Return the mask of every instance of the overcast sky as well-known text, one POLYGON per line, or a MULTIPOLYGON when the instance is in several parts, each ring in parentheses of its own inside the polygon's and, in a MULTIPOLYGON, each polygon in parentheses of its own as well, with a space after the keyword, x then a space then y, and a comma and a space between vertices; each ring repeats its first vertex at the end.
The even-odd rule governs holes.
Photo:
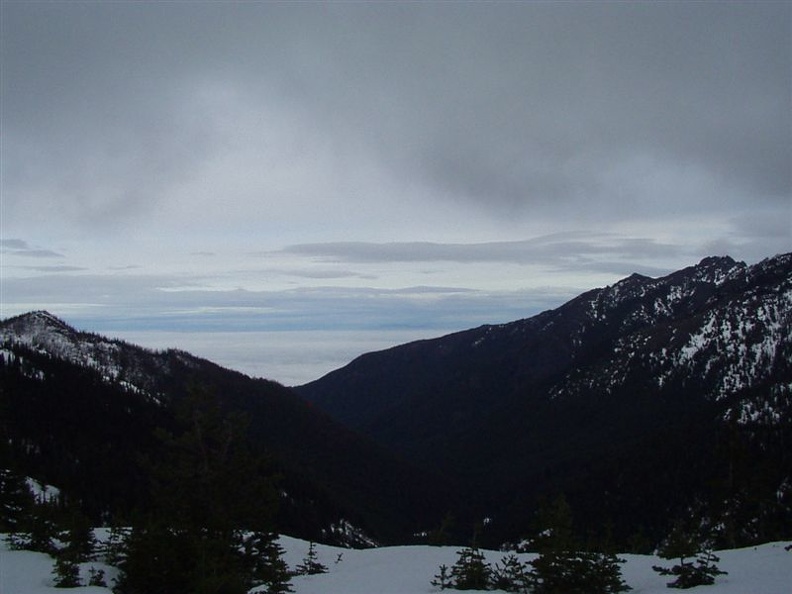
POLYGON ((728 255, 750 263, 792 249, 792 2, 283 2, 2 2, 2 211, 2 317, 44 307, 88 331, 216 333, 228 344, 237 332, 383 332, 408 330, 418 336, 519 319, 635 272, 657 276, 694 263, 706 255, 728 255))

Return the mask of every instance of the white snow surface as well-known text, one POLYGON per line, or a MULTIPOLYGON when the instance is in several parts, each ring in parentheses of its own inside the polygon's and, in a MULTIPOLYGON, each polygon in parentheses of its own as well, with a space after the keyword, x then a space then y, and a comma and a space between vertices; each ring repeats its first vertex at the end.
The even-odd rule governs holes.
MULTIPOLYGON (((430 584, 441 564, 452 565, 456 560, 459 547, 404 546, 357 550, 316 545, 318 560, 329 568, 326 574, 296 577, 291 581, 296 594, 431 594, 440 590, 430 584)), ((714 586, 701 586, 687 591, 704 594, 790 594, 792 590, 792 551, 786 551, 787 542, 776 542, 748 548, 718 552, 720 559, 718 566, 729 574, 719 577, 714 586)), ((53 559, 43 554, 19 551, 9 551, 5 544, 0 544, 0 593, 5 594, 54 594, 65 591, 52 586, 53 559)), ((652 565, 669 565, 665 561, 652 556, 628 554, 619 556, 627 561, 622 567, 623 576, 634 594, 668 594, 667 578, 659 575, 651 569, 652 565)), ((285 560, 292 569, 306 557, 309 545, 306 541, 284 536, 279 539, 285 551, 285 560)), ((501 560, 506 553, 485 550, 486 559, 493 565, 501 560)), ((77 588, 80 593, 109 594, 110 589, 95 587, 77 588)), ((94 563, 82 565, 85 574, 91 565, 106 570, 108 576, 114 575, 112 568, 94 563)), ((520 554, 520 560, 527 561, 534 557, 530 554, 520 554)))
MULTIPOLYGON (((62 588, 55 588, 53 584, 53 574, 54 562, 53 558, 45 554, 26 551, 9 551, 4 541, 0 546, 0 594, 63 594, 66 590, 62 588)), ((81 565, 81 578, 87 583, 89 576, 88 572, 91 567, 104 570, 107 576, 106 580, 111 583, 110 578, 118 573, 114 569, 103 564, 94 562, 81 565)), ((73 589, 82 594, 111 594, 111 589, 93 586, 89 586, 73 589)))

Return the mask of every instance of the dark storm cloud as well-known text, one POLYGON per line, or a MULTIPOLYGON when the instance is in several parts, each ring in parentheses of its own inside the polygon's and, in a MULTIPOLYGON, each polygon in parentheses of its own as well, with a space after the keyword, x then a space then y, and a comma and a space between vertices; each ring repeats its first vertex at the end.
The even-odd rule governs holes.
MULTIPOLYGON (((321 29, 313 47, 322 58, 306 83, 311 92, 294 98, 338 128, 362 135, 365 141, 409 176, 508 213, 525 206, 552 208, 570 202, 591 215, 604 208, 611 217, 626 205, 606 173, 614 167, 632 167, 634 159, 644 159, 676 178, 696 168, 755 197, 789 200, 792 138, 790 27, 790 5, 779 3, 650 3, 443 4, 426 6, 368 7, 359 11, 338 10, 327 22, 340 27, 341 44, 328 30, 321 29)), ((699 197, 704 208, 718 205, 724 195, 699 197)), ((637 214, 662 210, 662 205, 639 203, 637 214)))
POLYGON ((92 224, 108 223, 128 216, 157 200, 175 182, 195 173, 193 168, 206 155, 211 132, 189 122, 190 114, 184 114, 185 100, 178 88, 183 72, 178 69, 179 61, 186 67, 192 59, 184 46, 187 31, 183 28, 181 38, 174 28, 176 47, 169 49, 168 19, 158 20, 158 6, 146 3, 48 2, 3 2, 3 81, 4 167, 9 200, 18 202, 7 206, 21 208, 23 199, 35 205, 42 197, 49 200, 67 222, 80 218, 92 224))
MULTIPOLYGON (((349 171, 366 155, 374 157, 401 184, 439 199, 463 199, 496 216, 550 214, 563 217, 612 218, 719 209, 731 202, 775 201, 783 207, 790 201, 792 149, 792 54, 789 50, 792 5, 784 2, 706 3, 184 3, 4 2, 3 29, 5 171, 7 188, 28 200, 57 195, 62 213, 77 219, 113 222, 140 211, 148 213, 183 181, 200 179, 208 160, 233 146, 235 113, 227 114, 228 100, 254 110, 238 123, 268 150, 285 152, 305 169, 303 193, 326 191, 310 184, 312 148, 327 143, 349 171), (301 121, 300 139, 282 137, 299 133, 291 128, 278 132, 274 121, 285 112, 301 121), (691 179, 705 178, 704 189, 691 179)), ((376 185, 351 188, 378 201, 376 185)), ((226 199, 220 179, 216 201, 226 199)), ((266 194, 264 185, 250 195, 266 194)))

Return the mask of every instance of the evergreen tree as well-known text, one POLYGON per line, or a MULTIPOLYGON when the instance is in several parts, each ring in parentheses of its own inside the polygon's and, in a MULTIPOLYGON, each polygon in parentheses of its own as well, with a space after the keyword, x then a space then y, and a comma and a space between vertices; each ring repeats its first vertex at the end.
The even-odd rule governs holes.
POLYGON ((53 572, 55 579, 55 586, 61 588, 69 588, 82 586, 79 573, 79 564, 93 559, 95 553, 96 541, 90 523, 87 518, 75 508, 61 521, 65 528, 58 533, 59 546, 55 547, 51 552, 55 557, 55 566, 53 572))
POLYGON ((609 594, 626 591, 630 589, 622 579, 619 564, 623 562, 611 554, 602 552, 582 552, 572 530, 572 514, 564 496, 560 496, 539 510, 538 531, 532 543, 539 556, 530 562, 531 569, 528 573, 528 581, 534 594, 609 594))
POLYGON ((316 552, 314 543, 310 541, 307 556, 303 559, 301 563, 296 566, 295 571, 296 575, 311 575, 325 573, 329 570, 327 567, 318 561, 318 557, 316 552))
POLYGON ((492 581, 492 586, 496 589, 522 594, 526 594, 529 592, 530 584, 529 576, 525 565, 513 554, 509 554, 502 559, 500 564, 496 564, 493 574, 492 581))
POLYGON ((599 593, 606 594, 629 591, 631 589, 622 578, 620 565, 624 564, 625 560, 619 558, 614 554, 602 551, 579 551, 577 555, 579 559, 579 572, 582 577, 580 591, 593 594, 599 593))
POLYGON ((8 541, 12 549, 36 551, 54 555, 57 549, 56 543, 60 537, 59 518, 59 510, 55 502, 47 501, 34 503, 29 512, 18 525, 18 529, 10 534, 8 541))
POLYGON ((100 560, 109 565, 117 567, 121 566, 126 555, 127 541, 131 532, 129 528, 114 525, 110 527, 107 539, 99 547, 98 556, 100 560))
POLYGON ((449 573, 449 569, 447 565, 444 564, 439 567, 439 574, 435 575, 433 580, 430 582, 432 586, 438 587, 442 590, 452 587, 452 583, 451 578, 449 573))
POLYGON ((55 588, 74 588, 82 585, 80 580, 78 563, 68 554, 57 555, 53 571, 55 588))
POLYGON ((471 546, 463 549, 457 553, 458 558, 454 565, 450 568, 450 581, 453 588, 463 590, 485 590, 491 587, 492 569, 486 561, 482 552, 476 546, 471 546))
POLYGON ((537 530, 531 541, 531 547, 539 552, 569 550, 575 547, 577 543, 572 526, 573 522, 571 509, 564 495, 560 494, 553 500, 543 502, 540 506, 537 515, 537 530))
POLYGON ((243 545, 243 554, 251 562, 254 582, 267 584, 266 594, 285 594, 293 591, 290 583, 291 575, 288 565, 283 559, 283 549, 271 535, 263 535, 259 532, 246 535, 243 545))
POLYGON ((0 532, 12 533, 22 531, 32 512, 35 500, 24 477, 8 469, 0 468, 0 532))
POLYGON ((430 531, 427 535, 427 544, 434 546, 441 546, 449 544, 450 535, 453 530, 455 522, 454 517, 449 511, 444 518, 439 528, 430 531))
POLYGON ((90 521, 78 509, 74 508, 68 515, 68 519, 65 521, 66 529, 60 534, 60 540, 64 543, 64 547, 59 551, 59 554, 66 554, 77 562, 87 562, 93 560, 96 553, 97 542, 90 521))
MULTIPOLYGON (((161 432, 163 451, 159 460, 152 464, 154 507, 138 522, 128 539, 118 591, 130 594, 166 591, 170 594, 243 593, 266 580, 264 565, 275 561, 280 549, 269 547, 274 541, 271 520, 277 500, 265 461, 249 449, 246 439, 247 425, 242 417, 223 414, 217 400, 205 392, 195 391, 182 404, 179 411, 180 430, 174 434, 161 432)), ((282 576, 282 572, 276 568, 271 575, 282 576)))
POLYGON ((675 579, 667 584, 670 588, 685 589, 700 585, 710 585, 714 583, 716 576, 727 573, 722 571, 715 565, 720 559, 713 554, 707 538, 696 530, 686 527, 683 522, 677 522, 668 537, 661 545, 657 552, 660 557, 667 560, 678 559, 678 563, 669 568, 658 566, 653 566, 654 571, 666 576, 675 576, 675 579))
POLYGON ((175 594, 186 593, 198 585, 192 575, 196 561, 193 557, 197 552, 189 541, 172 529, 153 518, 148 519, 132 529, 126 539, 123 559, 119 566, 121 572, 117 584, 117 592, 124 594, 146 594, 150 592, 171 592, 175 594))

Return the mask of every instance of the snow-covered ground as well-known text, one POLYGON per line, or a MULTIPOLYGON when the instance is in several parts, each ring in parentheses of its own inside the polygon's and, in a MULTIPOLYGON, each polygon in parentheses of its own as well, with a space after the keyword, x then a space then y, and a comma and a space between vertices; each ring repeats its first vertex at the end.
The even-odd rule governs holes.
MULTIPOLYGON (((452 565, 456 560, 459 547, 405 546, 363 550, 351 550, 317 545, 318 561, 328 566, 329 572, 321 575, 295 577, 292 582, 295 594, 430 594, 438 591, 430 582, 441 564, 452 565)), ((736 550, 721 551, 719 567, 729 573, 719 577, 714 586, 700 586, 689 591, 707 594, 792 594, 792 551, 786 551, 787 541, 736 550)), ((40 553, 9 551, 3 543, 0 547, 0 594, 55 594, 64 590, 52 587, 52 559, 40 553)), ((624 579, 632 587, 635 594, 667 594, 666 578, 655 573, 650 566, 667 563, 652 556, 623 555, 627 562, 622 566, 624 579)), ((309 545, 306 541, 283 536, 280 541, 285 550, 285 559, 292 569, 306 557, 309 545)), ((109 589, 96 587, 79 588, 80 593, 109 594, 109 589)), ((486 551, 487 560, 494 565, 502 559, 503 552, 486 551)), ((105 569, 109 578, 113 575, 113 569, 94 563, 93 567, 105 569)), ((520 555, 523 560, 531 559, 531 555, 520 555)), ((87 577, 88 564, 84 568, 87 577)))

